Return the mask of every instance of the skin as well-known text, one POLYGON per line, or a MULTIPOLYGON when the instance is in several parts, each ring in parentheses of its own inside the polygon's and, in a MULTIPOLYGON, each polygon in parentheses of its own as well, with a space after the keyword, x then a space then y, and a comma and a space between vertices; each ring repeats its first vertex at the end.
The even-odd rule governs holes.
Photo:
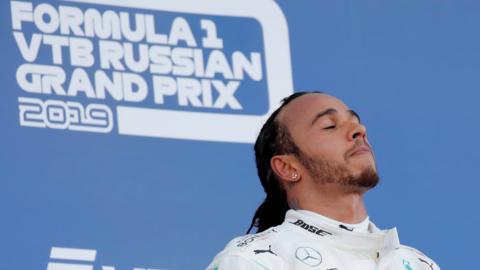
MULTIPOLYGON (((299 97, 284 107, 276 119, 287 128, 294 142, 304 154, 314 160, 326 162, 344 168, 345 172, 354 177, 368 170, 376 171, 375 159, 367 139, 366 128, 360 123, 358 119, 343 102, 336 98, 325 94, 312 93, 299 97), (320 117, 316 116, 328 110, 332 111, 320 117)), ((341 222, 352 224, 359 223, 367 217, 367 213, 364 202, 364 195, 368 188, 350 184, 346 185, 330 179, 323 179, 304 166, 297 156, 293 154, 273 156, 271 160, 271 167, 282 183, 285 188, 288 200, 291 208, 309 210, 341 222)))

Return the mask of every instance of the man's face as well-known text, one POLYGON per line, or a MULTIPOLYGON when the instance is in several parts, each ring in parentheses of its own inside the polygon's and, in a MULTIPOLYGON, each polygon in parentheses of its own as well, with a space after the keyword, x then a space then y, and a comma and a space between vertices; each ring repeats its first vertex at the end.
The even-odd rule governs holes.
POLYGON ((325 183, 336 183, 347 186, 370 188, 376 185, 378 181, 374 157, 366 136, 366 130, 357 115, 342 102, 336 98, 325 94, 307 94, 296 99, 286 106, 279 116, 279 121, 287 127, 293 140, 301 151, 297 157, 300 162, 314 181, 325 183))

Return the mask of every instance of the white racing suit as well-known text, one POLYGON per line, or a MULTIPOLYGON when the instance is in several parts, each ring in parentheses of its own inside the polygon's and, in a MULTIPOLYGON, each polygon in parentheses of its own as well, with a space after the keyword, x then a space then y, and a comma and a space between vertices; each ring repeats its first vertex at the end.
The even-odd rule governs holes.
POLYGON ((217 255, 207 269, 212 270, 235 270, 240 269, 245 270, 249 269, 268 270, 358 270, 441 270, 434 261, 415 249, 400 245, 396 229, 379 230, 371 221, 368 225, 368 232, 357 232, 348 230, 348 227, 341 227, 332 225, 313 212, 289 210, 286 215, 285 220, 282 224, 260 233, 236 238, 229 242, 225 249, 217 255))

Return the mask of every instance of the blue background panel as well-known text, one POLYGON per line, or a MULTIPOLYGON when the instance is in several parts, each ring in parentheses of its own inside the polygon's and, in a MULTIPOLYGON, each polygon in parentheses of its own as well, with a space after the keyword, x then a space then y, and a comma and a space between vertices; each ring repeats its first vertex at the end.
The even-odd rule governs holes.
MULTIPOLYGON (((477 176, 480 153, 478 106, 480 99, 480 3, 465 0, 446 1, 276 1, 288 22, 294 89, 299 90, 321 90, 338 97, 359 113, 367 127, 370 141, 374 148, 382 181, 379 186, 366 195, 369 217, 381 228, 398 227, 401 242, 420 249, 435 260, 443 269, 473 269, 479 235, 474 226, 480 223, 477 207, 480 203, 477 176)), ((22 127, 18 123, 18 96, 22 95, 15 78, 16 69, 21 61, 12 35, 9 1, 0 3, 1 64, 0 149, 0 210, 2 217, 0 236, 4 244, 0 249, 0 269, 47 269, 51 247, 68 247, 97 250, 94 270, 109 265, 121 269, 145 268, 166 269, 203 269, 230 239, 245 232, 256 208, 264 196, 256 175, 252 144, 209 142, 129 136, 22 127)), ((220 31, 247 50, 263 49, 262 30, 251 20, 217 19, 220 31), (239 39, 240 34, 249 37, 248 41, 239 39)), ((252 113, 263 113, 266 95, 247 93, 242 100, 253 106, 252 113)), ((203 16, 191 15, 190 21, 203 16)))

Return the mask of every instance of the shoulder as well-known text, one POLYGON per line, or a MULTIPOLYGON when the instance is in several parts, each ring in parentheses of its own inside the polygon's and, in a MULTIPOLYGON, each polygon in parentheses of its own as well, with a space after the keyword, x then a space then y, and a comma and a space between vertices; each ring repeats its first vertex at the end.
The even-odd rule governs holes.
POLYGON ((404 262, 404 264, 411 264, 414 270, 415 269, 438 270, 440 270, 440 268, 436 263, 436 262, 420 251, 412 247, 407 246, 403 245, 400 245, 399 252, 401 252, 404 258, 405 257, 406 258, 404 262), (416 268, 414 267, 413 266, 417 266, 416 268))
POLYGON ((272 244, 277 243, 281 228, 274 227, 260 233, 247 235, 235 238, 229 242, 225 248, 215 257, 213 261, 207 269, 209 270, 236 269, 286 269, 283 261, 277 254, 274 248, 272 250, 272 244))

